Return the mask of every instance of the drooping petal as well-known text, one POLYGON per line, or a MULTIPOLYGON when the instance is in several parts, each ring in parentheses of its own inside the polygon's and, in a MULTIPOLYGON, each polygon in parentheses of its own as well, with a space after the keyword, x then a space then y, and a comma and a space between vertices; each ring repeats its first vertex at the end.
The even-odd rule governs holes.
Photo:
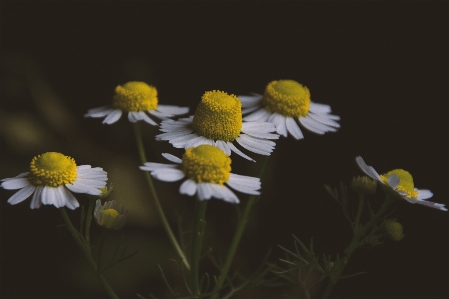
POLYGON ((433 193, 429 190, 424 189, 420 189, 419 191, 418 189, 418 200, 425 200, 431 198, 433 195, 433 193))
POLYGON ((246 159, 251 161, 256 162, 255 160, 246 155, 237 148, 230 142, 227 142, 227 144, 231 150, 240 156, 246 159))
POLYGON ((5 189, 10 190, 22 189, 23 188, 31 184, 31 182, 28 178, 20 177, 15 177, 17 178, 12 178, 4 179, 4 180, 0 186, 5 189))
POLYGON ((273 113, 269 118, 268 120, 273 123, 276 127, 277 133, 285 137, 287 137, 286 119, 287 118, 282 115, 275 113, 273 113))
POLYGON ((189 112, 189 108, 187 107, 182 107, 170 105, 158 105, 156 110, 167 114, 176 115, 180 115, 185 114, 189 112))
POLYGON ((383 182, 379 175, 373 167, 367 165, 364 161, 362 157, 358 156, 357 158, 356 156, 356 162, 361 170, 367 175, 373 179, 374 179, 382 183, 384 183, 383 182))
POLYGON ((182 183, 179 190, 181 194, 185 194, 189 196, 193 196, 197 191, 197 183, 194 181, 190 179, 188 179, 182 183))
POLYGON ((303 139, 304 137, 302 132, 298 125, 294 119, 290 117, 287 117, 286 120, 286 127, 288 131, 295 139, 300 140, 298 139, 303 139))
POLYGON ((163 153, 162 156, 168 160, 172 162, 180 164, 182 163, 182 159, 179 158, 175 156, 168 153, 163 153))
POLYGON ((105 124, 110 124, 114 123, 118 121, 122 115, 122 110, 118 109, 113 109, 115 110, 110 111, 108 115, 105 118, 102 123, 105 124))
POLYGON ((26 186, 18 191, 9 198, 7 202, 12 205, 18 204, 26 199, 35 191, 36 187, 36 186, 30 184, 26 186))
POLYGON ((159 180, 167 182, 173 182, 178 181, 185 177, 184 173, 181 170, 172 168, 162 168, 160 169, 152 170, 151 175, 154 177, 159 180))
POLYGON ((264 155, 270 155, 273 150, 276 144, 272 141, 264 139, 253 137, 245 134, 241 134, 236 140, 240 145, 248 150, 252 151, 252 152, 264 155))

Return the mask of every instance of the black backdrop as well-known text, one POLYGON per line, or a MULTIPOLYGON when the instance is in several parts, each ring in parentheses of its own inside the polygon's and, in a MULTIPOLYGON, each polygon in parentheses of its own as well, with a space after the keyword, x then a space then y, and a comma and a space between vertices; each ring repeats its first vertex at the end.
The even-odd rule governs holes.
MULTIPOLYGON (((1 8, 1 67, 0 146, 1 178, 11 177, 27 170, 28 164, 33 156, 46 151, 60 151, 75 158, 81 164, 107 167, 109 158, 118 157, 134 167, 138 165, 131 128, 124 119, 112 126, 101 125, 100 121, 81 117, 88 109, 108 104, 115 86, 135 79, 156 85, 162 102, 195 108, 203 91, 216 89, 238 94, 261 92, 269 81, 277 79, 293 79, 310 87, 313 101, 332 105, 333 113, 341 116, 341 131, 320 136, 305 131, 305 140, 280 139, 271 166, 264 184, 267 196, 259 202, 247 234, 243 242, 240 262, 248 258, 249 269, 255 266, 268 248, 277 244, 291 246, 291 232, 306 241, 313 236, 318 253, 341 253, 349 239, 348 228, 337 205, 327 196, 322 187, 324 183, 335 186, 361 174, 353 159, 359 154, 380 172, 403 167, 413 173, 417 188, 431 188, 436 202, 449 204, 447 195, 448 71, 449 6, 441 2, 348 3, 326 2, 313 3, 273 2, 60 2, 3 2, 1 8)), ((342 298, 446 298, 449 266, 448 213, 404 203, 398 206, 394 215, 404 224, 406 237, 403 241, 358 252, 348 266, 348 274, 366 270, 368 274, 340 282, 335 291, 342 298)), ((78 268, 67 274, 74 260, 82 260, 68 233, 56 226, 63 221, 53 207, 29 210, 29 201, 12 207, 5 202, 12 192, 1 190, 1 298, 86 298, 97 282, 77 281, 82 272, 78 268)), ((217 234, 222 234, 225 240, 223 251, 234 229, 229 220, 236 214, 228 205, 216 201, 210 203, 208 214, 217 234)), ((130 220, 129 233, 155 237, 163 248, 169 247, 154 214, 141 222, 130 220)), ((123 298, 134 298, 135 291, 145 295, 160 289, 156 273, 145 281, 134 282, 134 289, 120 291, 123 298)), ((151 159, 161 161, 159 151, 152 138, 156 130, 148 128, 146 141, 151 159)), ((176 202, 191 211, 194 202, 189 197, 164 203, 168 212, 176 202)), ((278 291, 241 298, 282 298, 278 291)), ((248 162, 236 158, 233 167, 244 173, 248 162)), ((157 260, 148 262, 149 271, 155 272, 157 260)), ((166 152, 175 153, 167 144, 159 145, 166 152)), ((93 291, 95 298, 108 298, 101 292, 93 291)), ((125 198, 112 198, 128 202, 133 199, 125 198)))

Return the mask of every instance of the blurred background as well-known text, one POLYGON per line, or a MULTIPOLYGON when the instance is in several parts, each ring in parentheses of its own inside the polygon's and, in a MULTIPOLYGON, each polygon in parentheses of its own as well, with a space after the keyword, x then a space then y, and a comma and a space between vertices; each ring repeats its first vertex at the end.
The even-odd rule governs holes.
MULTIPOLYGON (((158 88, 160 104, 189 106, 192 114, 203 92, 216 89, 235 94, 262 93, 267 83, 277 79, 293 79, 309 87, 313 101, 330 105, 334 114, 341 116, 341 130, 320 136, 304 131, 304 140, 280 139, 263 180, 263 194, 254 209, 235 262, 241 272, 247 275, 257 268, 266 252, 272 247, 271 263, 282 255, 276 244, 293 249, 292 233, 308 244, 312 236, 317 254, 341 255, 350 238, 350 230, 338 205, 324 190, 323 183, 337 187, 342 182, 349 184, 353 176, 362 175, 353 158, 360 155, 381 174, 397 167, 411 171, 417 188, 433 190, 433 201, 449 205, 447 187, 448 83, 449 75, 449 6, 440 2, 424 3, 397 3, 189 2, 20 2, 3 2, 1 6, 0 178, 13 177, 28 170, 32 157, 48 151, 57 151, 73 157, 79 166, 85 164, 105 168, 115 192, 109 197, 127 206, 131 212, 125 230, 109 235, 111 243, 123 232, 130 252, 139 251, 133 258, 110 269, 106 276, 122 298, 135 298, 135 293, 168 297, 156 266, 160 263, 170 278, 176 277, 173 253, 155 212, 142 174, 130 123, 124 118, 112 125, 102 125, 101 120, 82 118, 88 109, 110 104, 114 88, 129 81, 144 81, 158 88)), ((11 207, 6 201, 15 192, 0 189, 1 237, 0 298, 108 298, 67 231, 59 226, 64 221, 52 205, 31 211, 28 201, 11 207)), ((356 252, 346 269, 346 274, 364 271, 368 274, 341 281, 333 294, 346 298, 446 298, 449 266, 449 213, 404 203, 397 205, 393 215, 404 225, 405 239, 356 252)), ((236 207, 213 199, 208 206, 205 247, 211 247, 217 259, 225 255, 235 228, 236 207)), ((155 183, 173 228, 188 236, 195 199, 177 194, 179 184, 155 183)), ((165 142, 155 142, 156 128, 142 123, 148 160, 163 163, 162 152, 180 156, 182 152, 165 142)), ((233 172, 253 176, 262 158, 254 154, 255 165, 233 154, 233 172)), ((256 289, 237 298, 283 298, 284 288, 256 289)), ((75 223, 79 220, 79 209, 68 213, 75 223)), ((98 236, 99 228, 93 224, 93 237, 98 236)), ((87 203, 86 197, 76 196, 82 205, 87 203)))

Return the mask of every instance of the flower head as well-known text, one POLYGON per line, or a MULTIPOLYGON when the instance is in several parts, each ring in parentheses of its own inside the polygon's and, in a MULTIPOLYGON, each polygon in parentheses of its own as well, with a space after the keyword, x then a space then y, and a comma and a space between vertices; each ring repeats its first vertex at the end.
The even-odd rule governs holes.
POLYGON ((108 201, 103 204, 102 206, 100 198, 96 202, 96 204, 94 212, 94 216, 98 224, 103 227, 110 229, 118 229, 122 228, 125 224, 128 213, 126 207, 118 203, 114 200, 108 201))
POLYGON ((367 165, 360 156, 356 157, 356 161, 361 170, 367 175, 381 183, 381 185, 385 191, 391 194, 396 194, 410 203, 415 204, 415 203, 438 209, 443 211, 447 211, 444 204, 434 203, 435 202, 426 201, 434 195, 430 190, 418 189, 414 187, 413 178, 409 172, 401 169, 395 169, 383 175, 379 175, 373 167, 367 165), (394 193, 390 192, 394 190, 394 193))
POLYGON ((107 173, 100 168, 93 168, 89 165, 85 165, 77 166, 73 158, 56 152, 48 152, 33 158, 30 164, 30 172, 23 173, 13 178, 2 179, 0 187, 11 190, 21 189, 7 200, 12 205, 22 202, 33 194, 30 206, 32 209, 39 208, 42 204, 49 205, 53 205, 58 208, 66 206, 67 208, 74 209, 78 207, 79 203, 70 191, 78 193, 84 193, 92 195, 101 195, 101 188, 106 187, 107 173))
POLYGON ((318 134, 323 134, 331 131, 335 131, 341 126, 335 121, 341 118, 335 115, 330 114, 331 110, 330 106, 311 102, 310 92, 308 88, 293 80, 277 80, 269 83, 266 88, 264 95, 256 94, 249 96, 238 96, 242 102, 243 114, 246 115, 242 120, 250 122, 257 121, 265 121, 272 122, 276 127, 277 133, 286 137, 289 132, 295 139, 302 139, 304 136, 297 122, 307 129, 318 134))
POLYGON ((204 144, 187 149, 181 159, 167 153, 162 154, 166 159, 177 164, 145 163, 140 169, 150 172, 153 177, 162 181, 172 182, 187 178, 181 185, 179 190, 181 194, 192 196, 196 194, 199 200, 207 200, 213 197, 232 203, 239 203, 239 199, 227 186, 240 192, 248 194, 259 195, 260 183, 260 179, 231 173, 231 159, 220 149, 211 145, 204 144))
POLYGON ((156 136, 156 140, 168 140, 174 147, 187 149, 193 146, 197 146, 203 144, 207 144, 215 146, 221 149, 229 156, 232 151, 249 160, 255 161, 243 153, 234 146, 233 141, 237 141, 241 146, 253 152, 264 155, 270 155, 276 143, 268 139, 278 139, 279 135, 271 133, 275 131, 274 125, 268 122, 248 123, 242 121, 241 101, 234 95, 230 95, 225 92, 215 90, 205 92, 193 116, 174 121, 169 119, 162 121, 160 128, 163 133, 156 136))
POLYGON ((165 119, 177 115, 181 115, 187 113, 189 109, 185 107, 162 105, 158 105, 158 98, 156 88, 143 82, 131 81, 122 86, 120 85, 116 87, 114 96, 113 97, 112 105, 104 106, 88 110, 84 117, 91 117, 98 118, 105 117, 102 123, 111 124, 119 120, 123 112, 128 112, 128 118, 130 122, 136 122, 142 120, 152 125, 156 126, 157 124, 149 115, 161 119, 165 119))

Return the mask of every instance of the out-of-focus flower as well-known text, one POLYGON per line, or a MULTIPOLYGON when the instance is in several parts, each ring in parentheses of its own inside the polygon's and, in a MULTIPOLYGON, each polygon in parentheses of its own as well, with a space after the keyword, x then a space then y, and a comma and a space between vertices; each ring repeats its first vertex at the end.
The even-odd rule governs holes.
POLYGON ((381 183, 381 185, 387 192, 394 190, 400 197, 413 204, 419 204, 438 209, 443 211, 447 211, 444 204, 435 203, 426 200, 433 196, 433 193, 429 190, 420 189, 414 188, 413 178, 410 173, 402 169, 395 169, 383 175, 379 175, 373 167, 367 165, 362 158, 359 156, 355 158, 358 165, 365 174, 381 183))
POLYGON ((155 87, 150 86, 143 82, 138 82, 132 81, 120 86, 120 85, 116 87, 112 105, 109 105, 91 109, 85 114, 85 117, 99 118, 104 117, 103 123, 110 124, 117 122, 121 117, 123 112, 128 112, 128 120, 133 123, 142 120, 152 125, 157 126, 157 124, 150 116, 160 119, 165 119, 171 117, 188 113, 189 109, 190 108, 167 105, 159 105, 158 102, 157 91, 155 87))
POLYGON ((118 229, 122 228, 125 224, 128 213, 126 207, 118 203, 114 200, 108 201, 103 204, 102 206, 100 198, 96 202, 96 204, 94 212, 94 216, 98 224, 103 227, 110 229, 118 229))

